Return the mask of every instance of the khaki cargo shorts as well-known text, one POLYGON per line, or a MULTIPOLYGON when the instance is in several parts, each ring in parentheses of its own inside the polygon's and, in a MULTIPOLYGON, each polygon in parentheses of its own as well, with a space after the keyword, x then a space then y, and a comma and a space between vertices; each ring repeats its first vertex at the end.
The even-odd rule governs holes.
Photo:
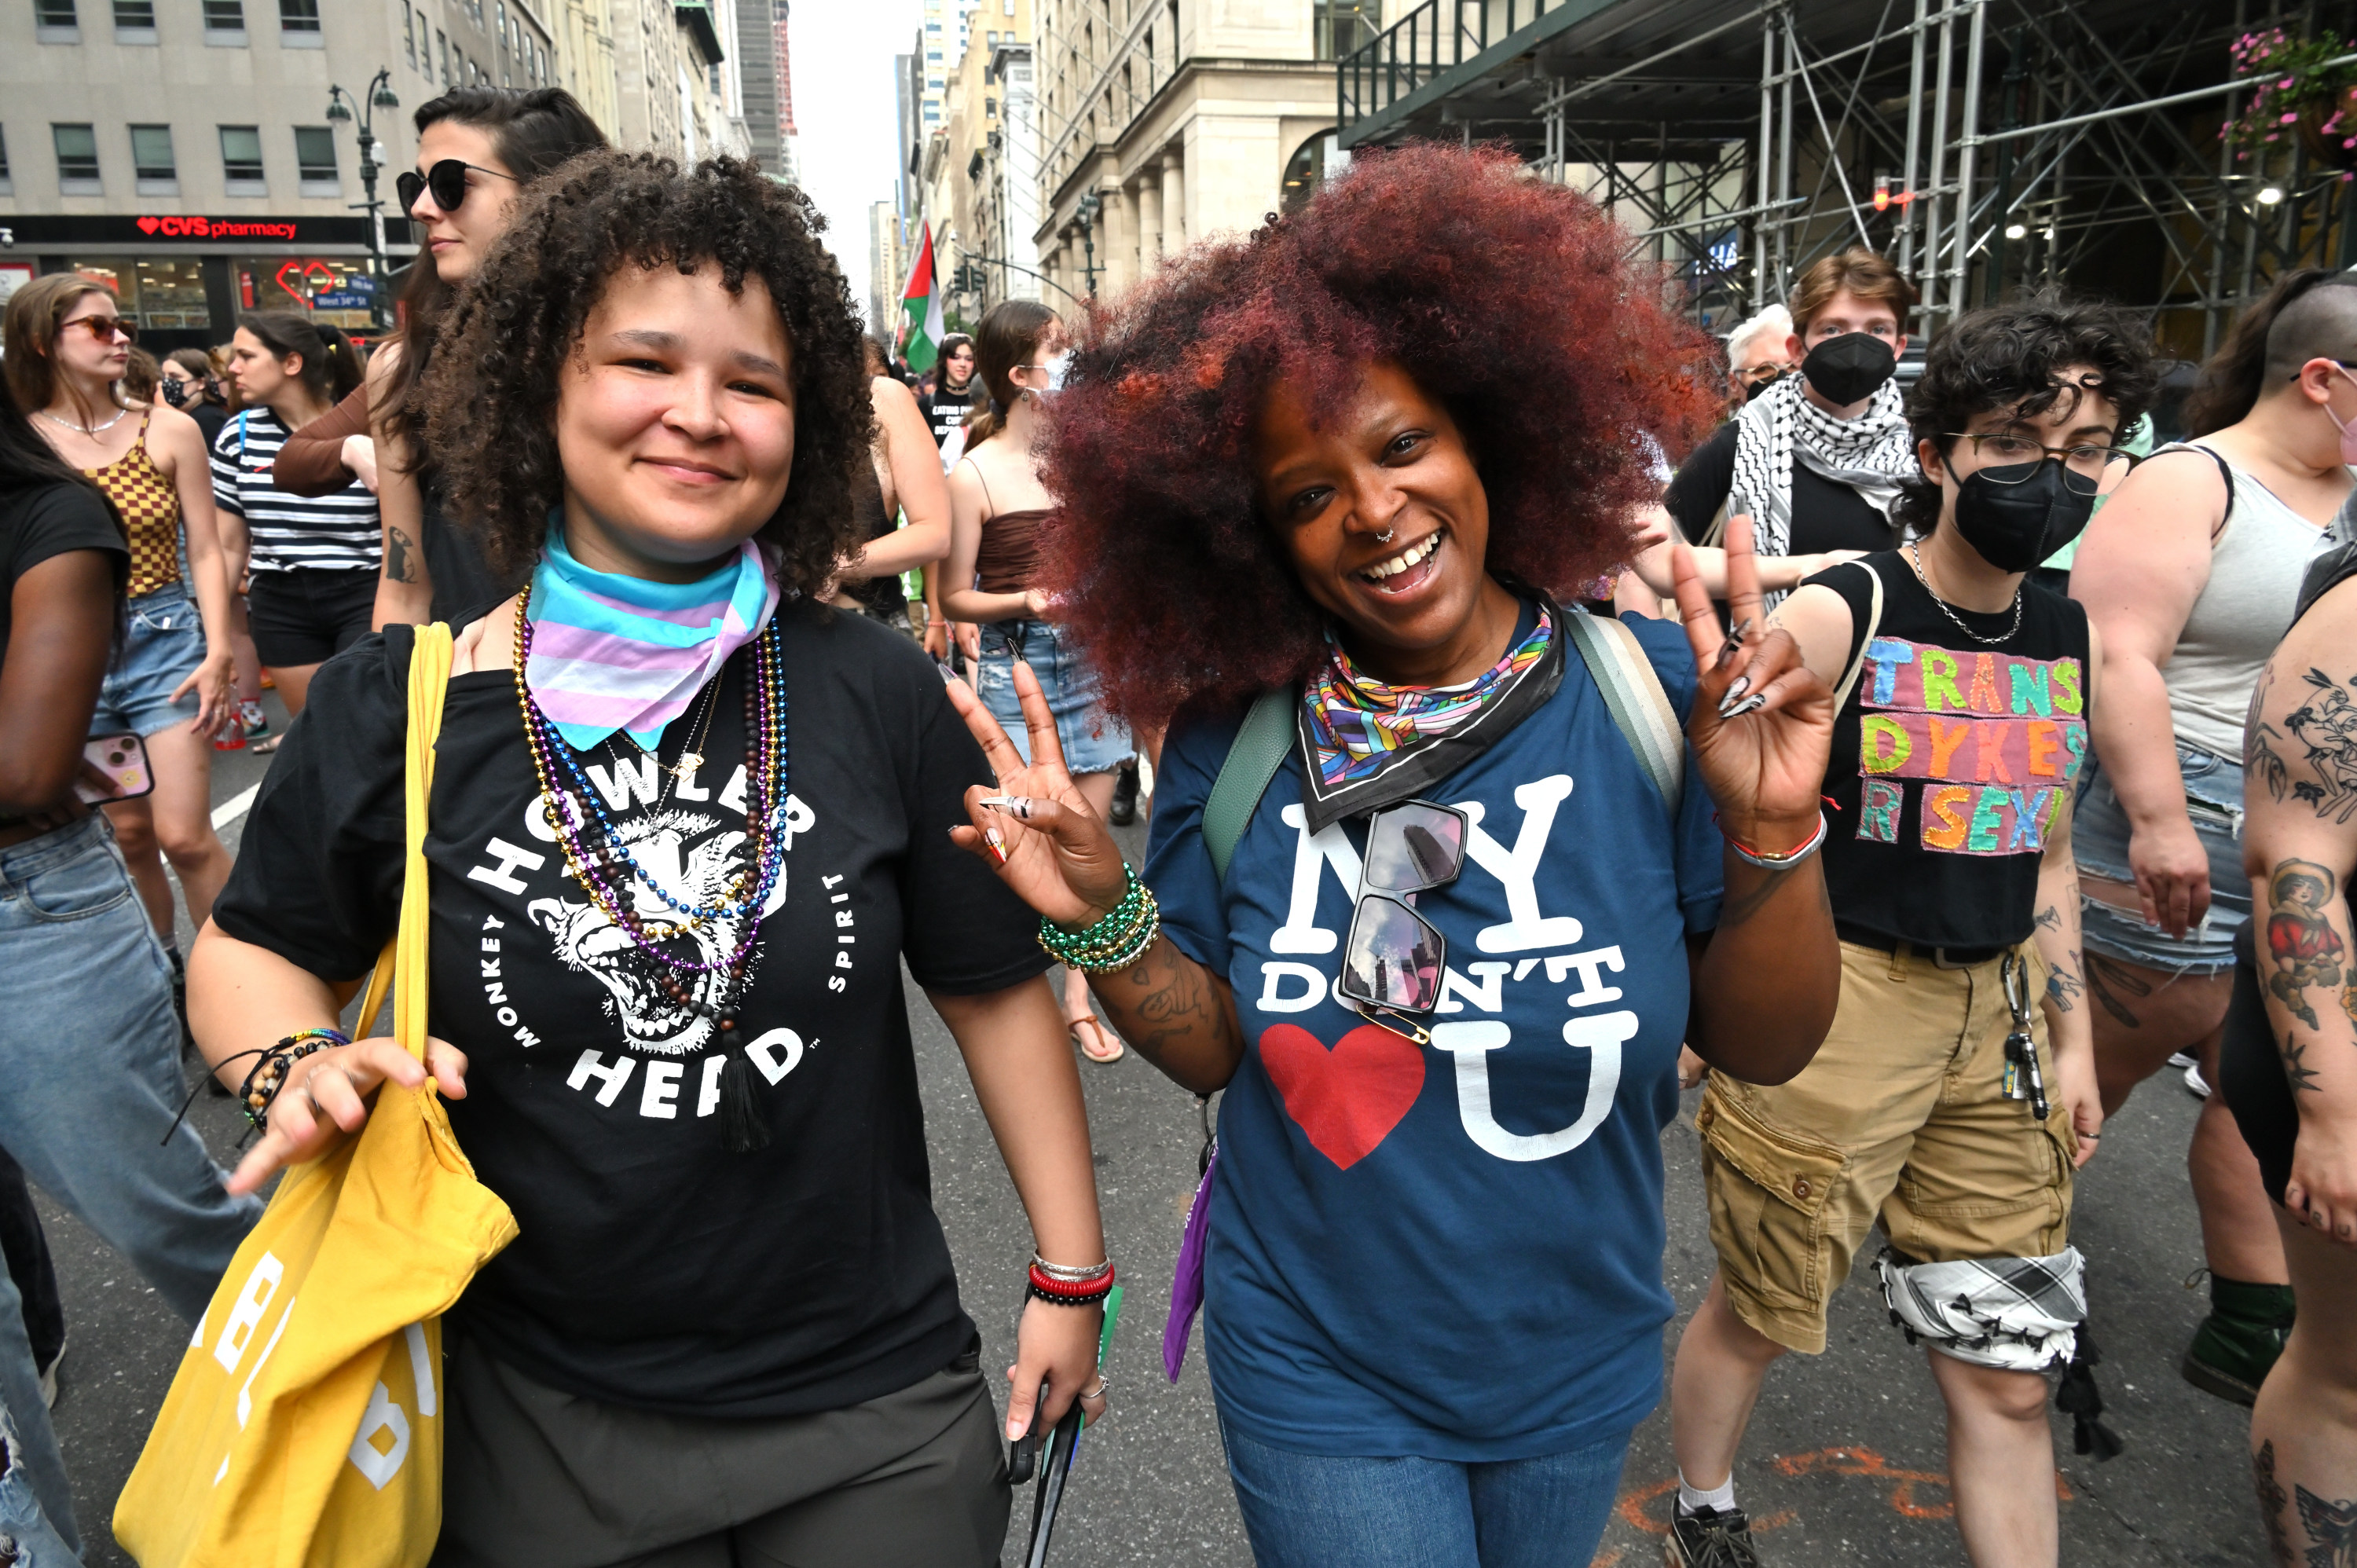
POLYGON ((2067 1113, 2054 1099, 2055 1077, 2041 1005, 2048 969, 2029 943, 2018 949, 2031 962, 2032 1030, 2051 1106, 2046 1122, 2002 1093, 2003 1044, 2011 1024, 2000 981, 2001 956, 1968 968, 1941 968, 1929 954, 1903 947, 1895 954, 1842 942, 1843 984, 1834 1027, 1810 1066, 1786 1085, 1759 1088, 1714 1072, 1695 1122, 1702 1135, 1711 1233, 1727 1300, 1740 1319, 1788 1349, 1813 1354, 1824 1350, 1827 1304, 1878 1218, 1897 1251, 1920 1262, 2053 1255, 2067 1245, 2073 1150, 2067 1113))

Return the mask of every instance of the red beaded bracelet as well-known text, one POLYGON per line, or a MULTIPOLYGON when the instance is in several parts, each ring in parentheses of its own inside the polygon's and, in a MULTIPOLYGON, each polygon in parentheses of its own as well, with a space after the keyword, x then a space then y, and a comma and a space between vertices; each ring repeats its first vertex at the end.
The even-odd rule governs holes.
POLYGON ((1115 1275, 1114 1266, 1108 1262, 1101 1273, 1088 1279, 1077 1281, 1057 1279, 1035 1262, 1028 1270, 1028 1283, 1033 1292, 1049 1300, 1077 1305, 1103 1299, 1114 1284, 1115 1275))

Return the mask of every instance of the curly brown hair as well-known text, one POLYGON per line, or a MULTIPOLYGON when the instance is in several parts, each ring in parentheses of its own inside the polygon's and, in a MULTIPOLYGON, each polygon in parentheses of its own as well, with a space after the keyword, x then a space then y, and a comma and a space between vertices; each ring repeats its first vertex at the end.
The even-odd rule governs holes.
POLYGON ((1553 592, 1571 590, 1629 557, 1637 510, 1658 495, 1647 435, 1681 455, 1707 431, 1719 411, 1717 343, 1674 312, 1661 274, 1629 259, 1630 239, 1589 199, 1534 177, 1508 151, 1423 145, 1361 157, 1298 211, 1234 242, 1198 246, 1111 309, 1093 306, 1051 418, 1044 478, 1060 503, 1046 527, 1040 585, 1064 598, 1066 618, 1100 668, 1109 705, 1138 724, 1157 725, 1191 700, 1222 704, 1305 675, 1322 657, 1324 617, 1300 586, 1276 532, 1260 516, 1254 448, 1256 424, 1270 388, 1281 380, 1303 392, 1316 418, 1340 413, 1369 364, 1394 362, 1448 408, 1468 443, 1489 498, 1489 571, 1553 592))
POLYGON ((854 465, 867 463, 874 422, 858 315, 839 267, 818 240, 825 222, 801 191, 764 177, 754 164, 726 157, 704 161, 690 174, 654 154, 600 151, 581 155, 535 186, 457 302, 428 372, 426 439, 439 456, 446 512, 477 532, 495 565, 519 571, 538 555, 564 488, 554 426, 561 376, 609 278, 624 267, 677 267, 683 274, 713 263, 732 295, 756 277, 765 285, 786 329, 795 409, 795 446, 785 498, 757 536, 773 548, 782 587, 813 593, 859 543, 851 499, 854 465))

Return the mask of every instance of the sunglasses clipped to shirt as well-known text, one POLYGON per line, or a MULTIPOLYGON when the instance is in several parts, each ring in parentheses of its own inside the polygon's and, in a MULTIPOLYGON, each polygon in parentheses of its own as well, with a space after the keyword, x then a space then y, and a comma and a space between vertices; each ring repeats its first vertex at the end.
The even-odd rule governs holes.
POLYGON ((1368 1019, 1422 1046, 1430 1036, 1415 1015, 1433 1013, 1438 1003, 1446 961, 1447 940, 1414 907, 1415 897, 1452 884, 1462 869, 1469 822, 1462 810, 1413 799, 1383 809, 1371 818, 1359 895, 1345 950, 1338 993, 1368 1019))
POLYGON ((450 157, 434 163, 423 177, 411 170, 397 175, 394 187, 404 214, 413 210, 421 194, 431 192, 437 209, 445 213, 455 212, 465 204, 469 188, 467 175, 469 170, 492 177, 513 180, 514 177, 450 157))

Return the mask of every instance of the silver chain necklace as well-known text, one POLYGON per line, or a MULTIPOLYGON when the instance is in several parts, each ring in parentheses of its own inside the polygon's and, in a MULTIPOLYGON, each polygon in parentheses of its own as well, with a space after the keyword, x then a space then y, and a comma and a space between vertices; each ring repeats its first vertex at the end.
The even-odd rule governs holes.
POLYGON ((49 413, 45 410, 38 411, 41 417, 70 430, 92 437, 112 428, 126 415, 129 409, 120 409, 112 419, 94 426, 87 426, 49 413))
POLYGON ((1972 629, 1932 585, 1920 554, 1920 542, 1910 542, 1907 549, 1913 569, 1933 602, 1954 626, 1967 637, 1985 646, 1996 646, 2011 640, 2019 631, 2023 619, 2026 583, 2018 585, 2014 597, 2012 622, 2007 632, 1996 637, 1985 637, 1972 629))

